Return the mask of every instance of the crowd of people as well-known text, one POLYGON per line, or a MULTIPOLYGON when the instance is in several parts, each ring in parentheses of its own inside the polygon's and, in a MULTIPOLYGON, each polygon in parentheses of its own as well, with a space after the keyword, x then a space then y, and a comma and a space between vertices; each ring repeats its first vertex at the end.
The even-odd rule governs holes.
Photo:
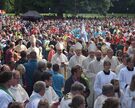
POLYGON ((65 18, 53 19, 44 19, 33 21, 20 19, 22 18, 18 16, 1 16, 0 19, 0 85, 0 102, 1 108, 135 108, 135 19, 133 18, 122 17, 118 18, 113 17, 99 18, 82 19, 78 18, 69 19, 65 18))

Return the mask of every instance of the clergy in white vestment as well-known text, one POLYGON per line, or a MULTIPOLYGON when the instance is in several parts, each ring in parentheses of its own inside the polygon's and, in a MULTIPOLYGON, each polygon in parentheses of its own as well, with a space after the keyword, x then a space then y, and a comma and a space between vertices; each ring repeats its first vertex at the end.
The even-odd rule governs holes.
POLYGON ((66 74, 67 69, 68 61, 67 57, 62 53, 64 52, 62 52, 64 47, 63 44, 59 43, 57 43, 55 47, 56 47, 57 52, 53 55, 51 60, 52 66, 54 64, 58 64, 60 67, 60 72, 64 75, 65 79, 66 77, 67 72, 66 74))
POLYGON ((95 78, 98 72, 103 70, 103 61, 101 60, 102 56, 102 52, 99 50, 98 49, 95 53, 96 57, 96 59, 92 61, 88 64, 88 66, 86 74, 90 81, 90 90, 91 92, 89 98, 90 103, 88 104, 91 104, 91 108, 93 106, 94 98, 94 90, 93 89, 95 78))
POLYGON ((117 75, 113 72, 110 70, 111 64, 109 61, 104 61, 103 65, 104 67, 103 71, 98 72, 95 79, 94 86, 94 90, 96 97, 102 94, 102 89, 103 85, 110 83, 110 82, 112 79, 116 79, 117 77, 117 75))
POLYGON ((102 94, 96 98, 95 102, 94 103, 94 108, 102 108, 103 105, 105 101, 108 97, 113 97, 114 95, 114 89, 112 84, 105 84, 104 86, 103 84, 102 93, 102 94))
POLYGON ((30 45, 29 49, 28 47, 27 54, 29 54, 33 51, 35 51, 37 55, 38 60, 41 60, 42 58, 42 49, 43 48, 39 47, 40 48, 36 47, 36 39, 34 35, 33 34, 30 38, 31 47, 30 45))
POLYGON ((123 55, 122 58, 122 63, 117 66, 116 68, 116 72, 114 72, 118 75, 121 69, 125 67, 126 67, 127 64, 126 59, 128 56, 129 55, 123 55))
POLYGON ((29 99, 29 97, 27 93, 23 87, 19 84, 20 79, 20 75, 19 71, 14 71, 13 73, 13 77, 12 86, 8 89, 10 93, 11 91, 11 94, 14 98, 16 102, 20 102, 23 103, 28 101, 29 99))
POLYGON ((46 88, 45 93, 43 97, 43 99, 47 99, 50 105, 53 105, 51 104, 55 103, 59 101, 59 97, 54 90, 52 86, 52 74, 48 73, 49 72, 44 72, 42 76, 42 82, 43 80, 46 84, 46 88))
POLYGON ((135 74, 135 70, 134 63, 133 59, 130 57, 126 59, 128 60, 125 62, 127 62, 127 66, 121 69, 119 75, 120 86, 123 91, 125 91, 127 86, 131 83, 132 76, 135 74))
POLYGON ((135 53, 135 41, 133 40, 132 39, 131 44, 128 48, 127 52, 130 57, 133 57, 135 53))
POLYGON ((45 92, 46 86, 45 82, 41 81, 37 81, 34 85, 33 88, 33 92, 31 96, 30 97, 29 102, 26 104, 26 108, 37 108, 38 106, 39 101, 43 98, 45 92))
POLYGON ((103 61, 107 61, 106 60, 110 62, 111 62, 111 69, 110 67, 111 71, 115 72, 116 70, 116 68, 119 64, 119 62, 116 56, 113 56, 113 50, 111 48, 107 50, 107 54, 104 58, 103 61))
POLYGON ((72 56, 69 61, 69 69, 68 78, 71 74, 70 71, 72 67, 76 66, 77 65, 81 66, 82 68, 82 63, 84 59, 85 61, 86 57, 82 55, 82 47, 81 43, 77 42, 74 47, 75 49, 75 55, 72 56))
POLYGON ((89 54, 86 59, 85 58, 82 62, 83 73, 84 71, 86 73, 88 66, 88 65, 91 61, 95 60, 95 52, 97 49, 95 45, 94 43, 94 45, 90 44, 90 46, 88 48, 88 52, 89 54))
POLYGON ((127 107, 124 108, 135 108, 135 75, 133 75, 130 85, 126 88, 125 96, 125 100, 127 107))
POLYGON ((14 101, 12 96, 8 90, 10 87, 12 83, 12 72, 1 72, 0 75, 0 108, 7 108, 9 103, 14 101))

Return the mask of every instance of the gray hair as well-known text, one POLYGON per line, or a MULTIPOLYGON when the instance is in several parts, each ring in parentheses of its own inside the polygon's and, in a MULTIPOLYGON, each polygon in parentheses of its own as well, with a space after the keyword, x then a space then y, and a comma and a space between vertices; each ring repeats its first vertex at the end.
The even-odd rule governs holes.
POLYGON ((33 91, 37 93, 39 93, 41 91, 46 89, 46 85, 45 82, 41 81, 37 81, 37 83, 36 81, 33 87, 33 91))
POLYGON ((86 90, 85 89, 85 87, 82 83, 78 82, 74 82, 76 83, 72 84, 71 88, 71 92, 82 91, 86 90))
POLYGON ((110 84, 107 84, 103 85, 102 90, 102 94, 105 95, 109 93, 110 93, 114 92, 114 88, 112 84, 108 83, 110 84))
POLYGON ((44 60, 40 61, 38 63, 38 69, 40 69, 46 67, 44 68, 48 67, 46 65, 46 61, 44 60))

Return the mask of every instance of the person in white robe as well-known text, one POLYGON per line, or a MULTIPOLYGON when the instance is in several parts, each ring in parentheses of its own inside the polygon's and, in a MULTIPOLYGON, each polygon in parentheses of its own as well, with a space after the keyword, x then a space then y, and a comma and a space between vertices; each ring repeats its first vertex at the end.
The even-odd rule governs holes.
POLYGON ((58 64, 60 67, 60 72, 64 75, 65 79, 67 76, 67 72, 66 74, 67 70, 68 60, 66 56, 64 55, 62 51, 64 47, 61 43, 57 43, 55 47, 56 47, 57 52, 53 55, 51 60, 52 66, 54 64, 58 64))
POLYGON ((86 75, 89 79, 90 84, 89 88, 90 87, 91 94, 90 92, 89 100, 90 102, 89 103, 91 107, 93 107, 94 99, 94 90, 93 89, 95 78, 98 72, 99 72, 103 70, 103 61, 101 60, 102 56, 102 54, 100 50, 98 50, 95 52, 96 58, 96 59, 92 61, 88 64, 87 73, 86 71, 86 75))
POLYGON ((0 108, 7 108, 9 103, 14 101, 13 97, 12 96, 8 90, 8 87, 9 89, 12 83, 12 72, 1 72, 0 75, 0 108))
POLYGON ((45 93, 43 97, 43 99, 47 99, 50 105, 50 106, 54 103, 58 102, 59 101, 59 97, 54 90, 52 86, 52 74, 48 73, 49 72, 44 72, 42 76, 42 82, 43 80, 46 84, 46 88, 45 93))
POLYGON ((135 53, 135 41, 133 40, 132 42, 131 40, 131 44, 128 48, 127 52, 130 57, 133 57, 135 53))
POLYGON ((111 71, 115 72, 116 70, 116 68, 119 64, 119 62, 116 56, 113 56, 113 52, 114 53, 112 49, 111 48, 107 50, 107 55, 104 57, 103 61, 107 61, 106 60, 110 62, 111 62, 111 69, 110 67, 111 71))
POLYGON ((18 72, 17 70, 13 72, 13 79, 12 86, 8 89, 10 93, 11 92, 12 97, 14 97, 15 101, 18 102, 24 103, 28 101, 29 99, 29 97, 27 93, 23 87, 19 84, 20 76, 19 70, 18 72))
POLYGON ((125 97, 125 101, 127 106, 124 108, 135 108, 135 75, 133 75, 130 85, 126 88, 125 97))
POLYGON ((122 58, 122 63, 117 66, 116 68, 116 72, 114 72, 118 75, 121 69, 125 67, 126 67, 127 64, 126 59, 128 56, 129 55, 123 55, 122 58))
POLYGON ((73 67, 77 65, 78 65, 82 67, 82 63, 84 59, 85 61, 86 57, 82 55, 82 47, 81 43, 77 42, 74 47, 75 49, 75 55, 72 56, 69 61, 69 68, 68 77, 72 74, 70 72, 72 68, 73 67))
POLYGON ((42 99, 45 93, 46 86, 45 82, 41 81, 37 81, 34 85, 33 90, 33 92, 31 96, 30 97, 29 102, 26 104, 26 108, 37 108, 38 106, 39 101, 42 99))
POLYGON ((132 77, 135 73, 135 69, 133 59, 129 57, 128 59, 127 57, 127 61, 125 62, 127 62, 127 66, 121 69, 119 75, 120 86, 123 91, 125 92, 126 88, 131 82, 132 77))
POLYGON ((102 94, 102 89, 103 85, 110 83, 110 82, 112 79, 116 79, 117 77, 117 75, 113 72, 110 70, 111 64, 109 61, 104 61, 103 65, 104 67, 103 71, 98 72, 98 74, 96 76, 94 84, 94 89, 95 95, 96 97, 102 94))
POLYGON ((92 43, 88 48, 88 52, 89 54, 86 59, 85 58, 82 62, 83 73, 84 71, 86 73, 88 66, 88 65, 91 61, 95 60, 95 52, 97 49, 95 45, 94 47, 95 43, 94 45, 92 43))
POLYGON ((36 47, 36 39, 34 35, 33 34, 30 38, 31 47, 30 45, 29 49, 28 47, 27 54, 29 54, 33 51, 35 51, 37 54, 38 61, 39 60, 43 59, 42 58, 42 49, 43 48, 39 47, 40 48, 36 47))
POLYGON ((103 84, 102 93, 102 94, 96 98, 95 102, 94 103, 94 108, 102 108, 103 105, 105 101, 108 97, 113 97, 114 95, 114 89, 112 84, 105 84, 104 86, 103 84))

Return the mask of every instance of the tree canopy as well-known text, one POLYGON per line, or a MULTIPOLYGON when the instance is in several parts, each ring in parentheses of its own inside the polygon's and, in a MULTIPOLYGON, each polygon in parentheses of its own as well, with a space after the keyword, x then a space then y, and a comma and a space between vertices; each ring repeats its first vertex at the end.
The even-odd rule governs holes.
POLYGON ((23 13, 29 10, 37 10, 38 12, 47 13, 51 12, 52 13, 59 13, 57 14, 66 13, 75 13, 73 14, 80 13, 87 13, 91 12, 105 14, 108 12, 115 12, 120 13, 118 12, 124 13, 131 12, 135 12, 135 0, 101 0, 0 0, 1 7, 0 8, 6 10, 8 12, 23 13))

